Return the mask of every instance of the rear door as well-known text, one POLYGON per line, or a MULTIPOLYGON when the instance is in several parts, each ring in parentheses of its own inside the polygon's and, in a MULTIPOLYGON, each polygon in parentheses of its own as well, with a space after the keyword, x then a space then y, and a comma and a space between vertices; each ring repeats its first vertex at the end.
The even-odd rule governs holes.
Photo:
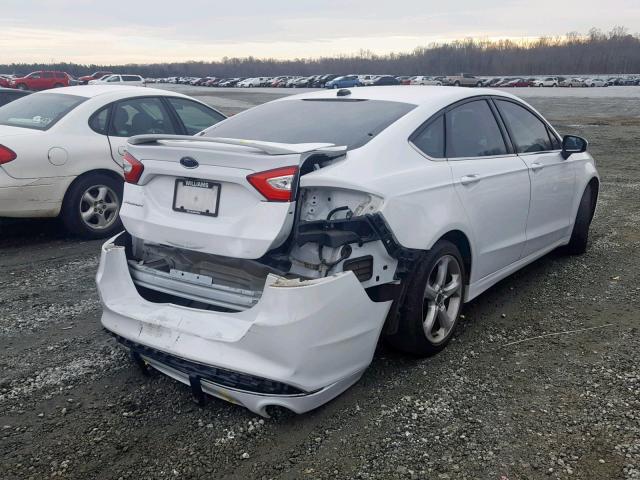
POLYGON ((487 99, 475 99, 449 108, 446 113, 446 154, 453 174, 454 186, 464 208, 475 238, 474 266, 471 273, 473 283, 517 261, 520 257, 526 241, 525 231, 529 206, 530 184, 527 165, 513 151, 506 135, 499 125, 496 115, 487 99))
POLYGON ((513 141, 518 154, 528 167, 531 180, 531 199, 527 224, 527 242, 523 253, 523 257, 541 250, 569 235, 572 219, 572 209, 575 185, 575 175, 572 158, 564 159, 560 153, 561 145, 559 140, 543 120, 530 110, 516 101, 494 98, 495 102, 513 141))
POLYGON ((113 160, 122 167, 123 163, 122 156, 124 155, 127 144, 127 139, 132 136, 144 134, 176 134, 181 133, 173 117, 160 97, 136 97, 120 101, 114 104, 111 114, 108 136, 113 160))

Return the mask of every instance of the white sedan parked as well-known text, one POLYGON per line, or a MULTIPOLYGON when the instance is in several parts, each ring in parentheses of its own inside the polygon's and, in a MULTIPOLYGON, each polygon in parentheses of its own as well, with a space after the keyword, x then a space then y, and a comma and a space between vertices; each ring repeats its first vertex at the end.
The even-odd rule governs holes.
POLYGON ((151 366, 189 385, 200 400, 204 392, 238 403, 263 416, 272 404, 303 413, 329 400, 356 382, 370 363, 381 333, 398 349, 422 356, 440 352, 451 338, 463 305, 502 279, 558 247, 576 255, 585 251, 600 181, 585 139, 560 135, 538 112, 515 96, 495 90, 446 87, 387 87, 307 93, 275 100, 218 123, 197 137, 151 135, 129 138, 122 220, 126 230, 104 244, 97 280, 103 308, 102 325, 132 352, 139 365, 151 366))
POLYGON ((121 228, 118 213, 121 202, 123 179, 123 156, 127 138, 133 135, 148 133, 160 133, 192 135, 220 121, 224 116, 208 106, 183 95, 167 91, 136 87, 92 85, 62 88, 33 94, 17 100, 0 108, 0 217, 54 217, 59 215, 71 231, 89 238, 96 238, 111 235, 121 228))
POLYGON ((441 80, 437 80, 431 77, 425 76, 417 76, 412 78, 410 84, 413 85, 435 85, 439 86, 443 85, 441 80))
POLYGON ((584 80, 585 85, 588 87, 605 87, 608 85, 607 84, 606 80, 599 78, 589 78, 584 80))
POLYGON ((144 78, 138 75, 126 75, 112 74, 114 75, 109 75, 97 80, 91 80, 87 83, 90 85, 101 85, 103 84, 110 85, 143 86, 147 85, 144 78))

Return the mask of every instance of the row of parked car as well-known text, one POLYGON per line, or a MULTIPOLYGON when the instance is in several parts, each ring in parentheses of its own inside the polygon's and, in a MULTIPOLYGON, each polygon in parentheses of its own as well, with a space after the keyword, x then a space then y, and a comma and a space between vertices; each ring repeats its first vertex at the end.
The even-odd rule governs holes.
POLYGON ((131 86, 145 86, 147 82, 144 78, 139 75, 129 74, 114 74, 111 72, 102 71, 96 72, 91 75, 75 78, 66 72, 58 71, 36 71, 23 76, 9 75, 4 75, 0 74, 0 88, 12 88, 27 91, 37 91, 70 86, 92 84, 126 85, 131 86))
POLYGON ((265 87, 294 88, 345 88, 361 86, 386 85, 440 85, 482 87, 593 87, 635 85, 640 85, 640 76, 636 75, 623 77, 618 76, 608 77, 577 77, 561 76, 539 77, 482 77, 466 73, 460 73, 455 75, 445 76, 403 76, 364 74, 339 75, 335 74, 304 76, 296 76, 288 75, 273 77, 236 77, 232 78, 204 77, 174 77, 155 79, 146 79, 147 83, 166 83, 213 87, 238 87, 242 88, 265 87))

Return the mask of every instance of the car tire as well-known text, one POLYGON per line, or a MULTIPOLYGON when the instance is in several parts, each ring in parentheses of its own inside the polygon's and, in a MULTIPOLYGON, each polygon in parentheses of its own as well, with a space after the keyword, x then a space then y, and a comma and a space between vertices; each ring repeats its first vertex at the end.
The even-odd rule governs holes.
POLYGON ((26 84, 22 83, 21 83, 17 85, 17 88, 21 90, 28 90, 28 86, 26 84))
POLYGON ((123 228, 119 215, 119 210, 122 203, 123 181, 103 173, 90 173, 76 180, 67 191, 61 211, 62 220, 67 229, 74 234, 89 239, 105 238, 114 235, 123 228))
POLYGON ((476 83, 476 87, 482 87, 482 82, 480 81, 476 83))
POLYGON ((397 331, 387 337, 388 343, 393 347, 404 352, 419 356, 427 356, 435 354, 442 350, 451 339, 460 314, 464 297, 466 275, 462 258, 457 247, 449 241, 441 240, 434 245, 420 262, 410 280, 404 301, 400 311, 401 316, 397 331))
POLYGON ((454 84, 455 87, 460 87, 460 83, 459 81, 455 81, 454 84))
POLYGON ((566 253, 570 255, 580 255, 585 253, 587 249, 589 228, 595 211, 595 205, 591 183, 586 187, 582 196, 574 224, 570 240, 565 249, 566 253))

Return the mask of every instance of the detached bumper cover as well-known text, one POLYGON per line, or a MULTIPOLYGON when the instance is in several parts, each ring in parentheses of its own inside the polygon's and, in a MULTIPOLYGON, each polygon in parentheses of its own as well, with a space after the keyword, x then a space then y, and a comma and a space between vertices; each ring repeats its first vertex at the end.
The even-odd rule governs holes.
POLYGON ((149 302, 139 295, 130 276, 124 248, 114 244, 115 237, 103 246, 101 260, 96 279, 103 308, 102 322, 105 328, 133 347, 148 364, 187 385, 194 374, 192 367, 205 369, 200 375, 202 389, 209 394, 243 405, 258 414, 266 415, 265 408, 270 405, 284 406, 298 413, 310 410, 332 399, 357 381, 371 361, 377 341, 391 302, 372 302, 352 272, 346 272, 321 279, 303 282, 287 280, 272 276, 268 277, 261 299, 252 308, 239 312, 227 313, 149 302), (257 382, 260 388, 251 388, 251 382, 257 382))

